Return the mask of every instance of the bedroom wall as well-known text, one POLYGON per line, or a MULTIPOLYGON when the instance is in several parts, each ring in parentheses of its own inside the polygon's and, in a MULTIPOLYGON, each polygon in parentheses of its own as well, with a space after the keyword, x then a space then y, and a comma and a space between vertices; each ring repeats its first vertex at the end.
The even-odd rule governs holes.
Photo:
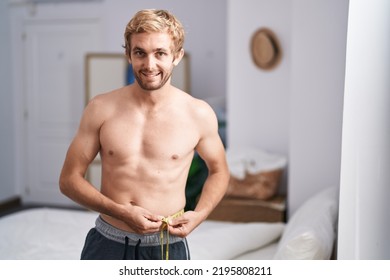
POLYGON ((234 148, 249 145, 286 155, 288 159, 288 176, 287 189, 282 191, 288 192, 288 215, 292 214, 306 198, 322 189, 339 183, 341 143, 342 110, 344 79, 346 30, 348 0, 334 0, 328 1, 318 0, 314 1, 296 0, 289 1, 253 0, 238 1, 230 0, 228 11, 228 72, 227 76, 228 112, 228 138, 229 146, 234 148), (252 62, 249 50, 249 42, 252 34, 258 27, 268 26, 278 35, 283 51, 283 57, 280 65, 272 71, 267 72, 256 68, 252 62))
POLYGON ((16 195, 16 192, 14 180, 14 172, 15 168, 14 163, 14 146, 13 113, 13 102, 11 76, 11 58, 10 54, 11 50, 10 39, 10 28, 6 1, 0 1, 0 83, 0 152, 1 156, 0 163, 0 204, 16 195))
POLYGON ((341 159, 341 142, 345 65, 348 10, 349 0, 317 0, 313 1, 301 0, 293 0, 292 12, 291 55, 291 85, 289 127, 289 157, 290 161, 288 199, 290 215, 308 198, 320 190, 330 186, 339 186, 341 159))
POLYGON ((233 0, 228 2, 228 69, 227 75, 228 115, 228 139, 229 147, 234 148, 251 146, 287 156, 289 136, 288 128, 290 89, 291 38, 291 1, 279 0, 249 0, 237 1, 233 0), (282 58, 280 64, 274 69, 270 71, 265 71, 256 67, 251 58, 250 47, 251 38, 254 32, 261 27, 268 27, 277 35, 282 51, 282 58))

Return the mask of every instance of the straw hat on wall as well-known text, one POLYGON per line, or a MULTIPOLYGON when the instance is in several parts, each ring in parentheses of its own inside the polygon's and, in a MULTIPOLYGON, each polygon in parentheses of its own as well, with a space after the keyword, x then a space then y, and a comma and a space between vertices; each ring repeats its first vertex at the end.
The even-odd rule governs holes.
POLYGON ((270 29, 266 28, 260 28, 253 34, 251 42, 251 50, 252 58, 255 64, 260 68, 264 70, 270 70, 279 64, 282 54, 280 45, 278 40, 276 36, 270 29))

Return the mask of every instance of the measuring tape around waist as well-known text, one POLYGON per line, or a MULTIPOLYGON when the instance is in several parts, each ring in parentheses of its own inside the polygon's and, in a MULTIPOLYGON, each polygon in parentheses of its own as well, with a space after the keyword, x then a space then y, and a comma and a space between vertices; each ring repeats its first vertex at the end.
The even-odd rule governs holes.
POLYGON ((163 225, 161 229, 160 234, 161 252, 162 260, 164 260, 164 231, 166 231, 166 242, 165 259, 169 261, 169 221, 172 219, 179 217, 184 214, 184 208, 176 213, 170 216, 162 218, 163 225))

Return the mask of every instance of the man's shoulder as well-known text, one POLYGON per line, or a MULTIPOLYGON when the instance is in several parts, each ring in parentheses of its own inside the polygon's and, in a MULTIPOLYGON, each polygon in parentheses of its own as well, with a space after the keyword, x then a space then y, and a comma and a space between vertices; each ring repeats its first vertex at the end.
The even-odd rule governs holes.
POLYGON ((211 106, 205 101, 205 100, 188 95, 185 102, 186 106, 182 107, 186 109, 186 111, 190 113, 192 118, 201 122, 213 120, 215 119, 215 113, 211 106))
POLYGON ((184 104, 182 105, 187 105, 196 110, 205 110, 211 109, 211 108, 207 102, 199 98, 193 96, 183 91, 178 90, 178 95, 182 98, 178 99, 184 104))
POLYGON ((99 94, 90 99, 85 109, 85 115, 92 118, 96 118, 100 120, 104 120, 108 118, 117 111, 120 104, 123 104, 123 101, 121 101, 123 95, 120 90, 114 90, 109 92, 99 94))
POLYGON ((115 89, 111 91, 98 94, 89 100, 89 104, 94 105, 102 106, 105 107, 110 106, 116 103, 120 103, 123 95, 123 92, 124 88, 119 88, 121 89, 115 89))
POLYGON ((205 113, 209 114, 214 112, 211 106, 204 100, 199 98, 193 97, 191 97, 191 104, 190 104, 193 109, 198 113, 205 113))

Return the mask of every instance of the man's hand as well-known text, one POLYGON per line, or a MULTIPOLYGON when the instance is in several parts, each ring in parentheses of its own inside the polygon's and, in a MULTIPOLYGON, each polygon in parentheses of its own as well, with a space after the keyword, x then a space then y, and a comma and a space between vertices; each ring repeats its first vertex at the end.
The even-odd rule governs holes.
POLYGON ((202 221, 202 220, 199 214, 193 211, 187 211, 181 216, 177 218, 173 219, 169 221, 169 233, 183 238, 189 235, 202 221))
POLYGON ((147 210, 141 207, 134 205, 130 204, 125 206, 126 212, 125 216, 122 218, 125 223, 132 229, 133 229, 135 233, 142 234, 150 233, 159 231, 162 225, 162 216, 155 215, 151 213, 147 210))

